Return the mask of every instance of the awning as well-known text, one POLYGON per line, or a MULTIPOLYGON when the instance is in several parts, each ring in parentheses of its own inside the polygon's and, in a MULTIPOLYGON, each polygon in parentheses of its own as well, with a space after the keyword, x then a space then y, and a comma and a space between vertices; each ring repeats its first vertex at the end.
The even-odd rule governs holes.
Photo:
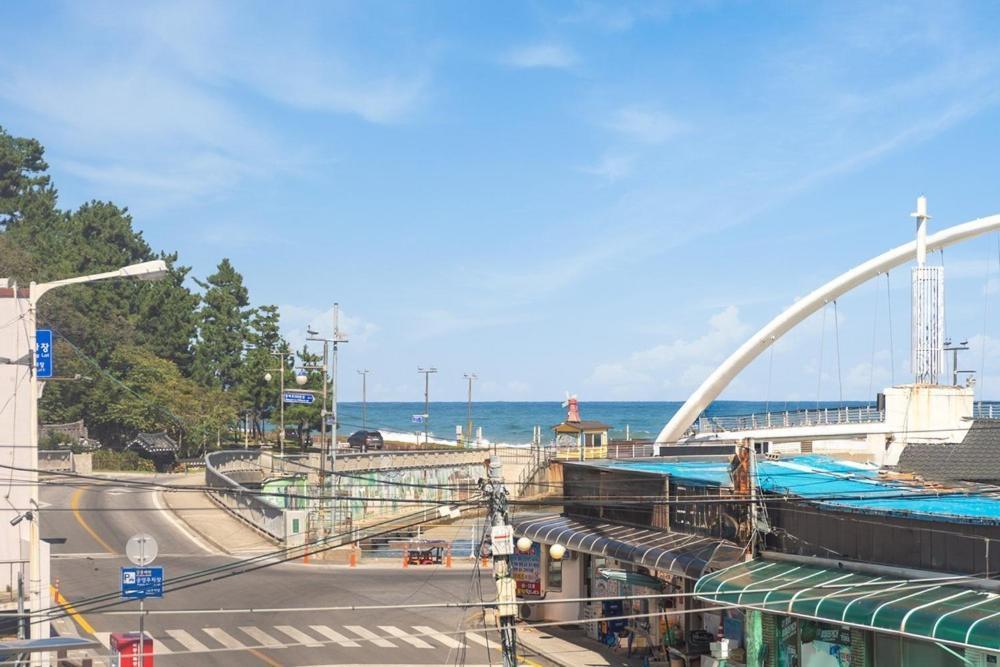
POLYGON ((559 515, 546 515, 521 518, 513 522, 516 536, 523 536, 543 544, 560 544, 570 550, 607 557, 661 571, 665 571, 695 579, 710 571, 731 565, 739 560, 743 553, 741 549, 723 540, 688 534, 638 528, 603 522, 585 522, 559 515))
POLYGON ((836 624, 853 626, 875 631, 884 631, 990 651, 1000 651, 1000 595, 961 585, 976 580, 972 577, 936 575, 918 579, 871 575, 836 567, 823 567, 788 561, 760 559, 739 564, 704 576, 696 584, 695 591, 704 601, 758 609, 776 614, 796 616, 836 624))

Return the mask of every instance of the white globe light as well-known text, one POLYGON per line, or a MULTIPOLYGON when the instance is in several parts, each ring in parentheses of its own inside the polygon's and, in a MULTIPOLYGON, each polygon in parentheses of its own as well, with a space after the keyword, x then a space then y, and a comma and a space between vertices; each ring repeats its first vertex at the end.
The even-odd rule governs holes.
POLYGON ((566 549, 565 547, 559 544, 552 544, 549 549, 549 554, 552 559, 557 561, 562 560, 563 556, 565 555, 566 549))
POLYGON ((264 376, 264 378, 266 382, 270 382, 272 380, 272 376, 271 373, 266 373, 264 376))
POLYGON ((522 553, 526 553, 530 551, 532 545, 532 541, 526 537, 522 537, 517 540, 516 546, 518 550, 522 553))
POLYGON ((298 386, 304 386, 308 381, 308 376, 305 374, 299 374, 295 376, 295 381, 298 386))

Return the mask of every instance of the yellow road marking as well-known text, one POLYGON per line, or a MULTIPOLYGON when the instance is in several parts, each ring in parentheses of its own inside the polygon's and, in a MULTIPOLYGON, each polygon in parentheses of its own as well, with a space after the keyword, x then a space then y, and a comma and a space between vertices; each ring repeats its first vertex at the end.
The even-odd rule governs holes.
POLYGON ((250 648, 248 651, 272 667, 283 667, 283 665, 259 651, 259 650, 250 648))
POLYGON ((71 618, 80 626, 80 628, 89 634, 94 635, 96 631, 73 606, 55 587, 50 585, 50 589, 57 604, 70 614, 71 618))
POLYGON ((84 489, 78 489, 73 495, 71 499, 71 508, 74 515, 78 522, 93 539, 97 542, 108 552, 112 554, 117 554, 116 550, 109 545, 105 540, 100 537, 94 529, 90 527, 83 517, 79 510, 79 504, 80 498, 84 489))

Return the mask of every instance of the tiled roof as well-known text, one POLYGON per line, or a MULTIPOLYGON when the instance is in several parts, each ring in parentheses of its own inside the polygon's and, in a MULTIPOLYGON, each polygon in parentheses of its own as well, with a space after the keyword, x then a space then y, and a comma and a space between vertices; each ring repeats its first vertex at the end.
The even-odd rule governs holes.
POLYGON ((1000 482, 1000 420, 979 419, 974 422, 961 443, 953 444, 929 443, 910 443, 903 449, 898 464, 899 471, 915 473, 928 480, 945 481, 1000 482))

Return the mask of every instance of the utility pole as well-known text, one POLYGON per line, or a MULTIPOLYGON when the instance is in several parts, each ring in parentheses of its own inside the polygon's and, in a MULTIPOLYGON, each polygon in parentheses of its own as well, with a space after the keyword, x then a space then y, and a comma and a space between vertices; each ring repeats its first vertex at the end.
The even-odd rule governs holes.
MULTIPOLYGON (((325 473, 325 460, 327 453, 326 422, 327 408, 328 371, 329 367, 329 343, 328 339, 318 338, 318 332, 309 327, 306 330, 308 336, 307 341, 319 342, 323 342, 323 361, 320 367, 322 375, 322 394, 320 415, 321 419, 321 452, 320 473, 321 487, 323 482, 325 473)), ((309 369, 314 369, 314 366, 310 366, 309 369)))
POLYGON ((339 303, 335 302, 333 316, 332 361, 331 384, 331 398, 333 422, 332 427, 332 448, 331 471, 334 471, 336 466, 337 444, 339 421, 337 397, 338 348, 338 344, 349 342, 348 338, 339 330, 339 303))
POLYGON ((482 482, 482 489, 487 499, 491 534, 491 546, 495 582, 497 590, 497 611, 504 667, 517 667, 515 622, 517 610, 515 582, 511 575, 510 558, 514 551, 513 528, 510 524, 508 512, 508 492, 502 479, 502 467, 499 461, 490 458, 487 462, 488 470, 488 480, 482 482))
POLYGON ((357 370, 357 373, 362 376, 362 412, 363 430, 367 431, 367 394, 366 390, 367 380, 367 376, 371 371, 368 369, 357 370))
MULTIPOLYGON (((466 373, 464 376, 468 382, 467 413, 467 429, 465 437, 465 445, 473 439, 472 399, 472 389, 473 381, 479 378, 475 373, 466 373)), ((494 444, 494 453, 496 453, 495 448, 494 444)))
POLYGON ((429 415, 429 375, 439 372, 434 367, 426 368, 418 367, 418 373, 421 373, 425 375, 424 409, 423 421, 424 425, 425 447, 429 441, 428 429, 429 415))
MULTIPOLYGON (((278 369, 272 369, 278 371, 280 375, 280 384, 278 401, 280 418, 279 443, 280 453, 283 459, 284 453, 285 429, 284 421, 285 367, 288 355, 288 351, 275 351, 271 350, 270 355, 278 357, 280 364, 278 369)), ((272 377, 270 372, 266 372, 264 378, 266 382, 270 382, 272 377)))

